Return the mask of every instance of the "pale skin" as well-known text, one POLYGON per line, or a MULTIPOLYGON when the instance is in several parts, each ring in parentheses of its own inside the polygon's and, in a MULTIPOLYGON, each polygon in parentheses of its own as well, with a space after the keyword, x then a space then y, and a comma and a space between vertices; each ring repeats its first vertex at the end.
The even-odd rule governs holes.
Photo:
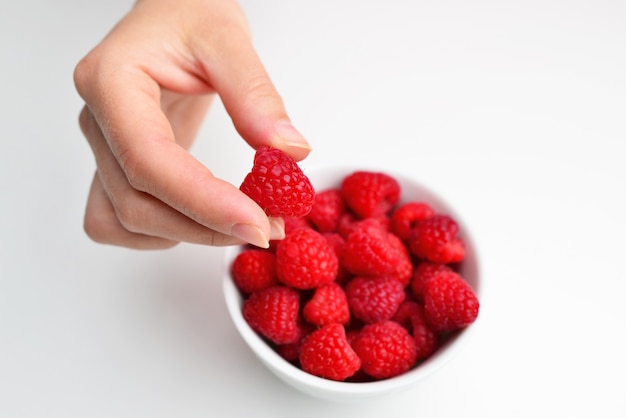
POLYGON ((96 242, 139 249, 162 249, 183 242, 220 246, 247 242, 265 248, 270 240, 284 237, 283 220, 268 218, 261 208, 233 185, 214 176, 211 171, 188 152, 213 98, 218 94, 239 135, 253 148, 266 145, 281 149, 299 161, 306 157, 312 148, 291 123, 284 105, 253 46, 246 20, 238 4, 231 0, 138 0, 133 8, 94 49, 79 62, 74 73, 75 85, 85 104, 80 116, 80 126, 94 154, 97 168, 88 197, 83 226, 87 235, 96 242))

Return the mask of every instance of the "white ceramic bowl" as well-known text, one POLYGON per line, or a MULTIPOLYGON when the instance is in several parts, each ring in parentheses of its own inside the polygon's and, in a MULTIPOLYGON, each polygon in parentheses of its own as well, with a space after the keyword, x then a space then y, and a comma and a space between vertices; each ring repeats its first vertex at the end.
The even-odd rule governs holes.
MULTIPOLYGON (((407 373, 390 379, 365 383, 339 382, 321 378, 307 373, 287 362, 260 338, 249 326, 244 319, 242 313, 243 300, 230 275, 230 266, 242 247, 228 247, 226 251, 223 278, 223 289, 227 307, 236 328, 250 348, 268 369, 285 382, 297 389, 314 397, 335 401, 352 401, 379 396, 405 389, 425 379, 453 358, 463 347, 475 328, 477 322, 462 330, 448 340, 428 359, 407 373)), ((433 192, 405 174, 396 173, 391 170, 372 167, 346 167, 342 168, 323 168, 305 171, 317 191, 321 191, 327 188, 339 186, 345 176, 357 170, 377 171, 384 172, 394 177, 401 184, 401 202, 416 201, 428 202, 435 211, 451 215, 460 225, 460 235, 466 244, 466 256, 460 267, 460 273, 472 287, 480 301, 481 295, 481 278, 479 272, 479 261, 475 245, 460 215, 441 198, 433 192)))

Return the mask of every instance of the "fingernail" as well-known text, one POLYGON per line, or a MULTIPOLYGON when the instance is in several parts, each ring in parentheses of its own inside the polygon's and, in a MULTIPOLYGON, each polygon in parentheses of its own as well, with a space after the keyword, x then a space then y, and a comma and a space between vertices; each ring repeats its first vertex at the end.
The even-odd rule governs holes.
POLYGON ((271 228, 270 239, 277 240, 282 240, 285 236, 285 231, 284 222, 283 218, 269 217, 270 225, 271 228))
POLYGON ((251 224, 242 224, 234 224, 231 229, 231 235, 242 240, 258 247, 265 248, 269 248, 269 241, 263 232, 258 226, 251 224))
POLYGON ((275 128, 277 134, 282 140, 285 145, 303 150, 310 151, 312 148, 302 134, 288 121, 280 121, 276 123, 275 128))

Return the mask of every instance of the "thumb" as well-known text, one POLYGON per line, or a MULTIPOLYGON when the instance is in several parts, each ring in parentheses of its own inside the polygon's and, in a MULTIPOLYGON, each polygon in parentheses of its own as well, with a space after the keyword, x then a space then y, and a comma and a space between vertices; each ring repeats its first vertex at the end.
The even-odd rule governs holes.
POLYGON ((220 37, 219 49, 204 44, 198 48, 199 60, 202 64, 209 82, 219 95, 239 134, 255 149, 263 145, 274 147, 282 150, 298 161, 304 159, 312 149, 304 137, 291 123, 282 100, 254 48, 247 31, 242 29, 239 33, 232 33, 232 25, 227 36, 220 37))

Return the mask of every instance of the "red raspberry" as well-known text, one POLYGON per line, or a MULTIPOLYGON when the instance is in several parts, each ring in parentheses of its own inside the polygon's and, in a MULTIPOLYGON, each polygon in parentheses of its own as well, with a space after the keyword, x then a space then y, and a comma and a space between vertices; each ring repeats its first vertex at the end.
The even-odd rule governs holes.
POLYGON ((356 215, 351 212, 347 212, 342 215, 339 221, 337 228, 337 232, 343 237, 347 239, 348 236, 358 227, 364 224, 371 224, 369 225, 377 224, 381 229, 386 230, 390 230, 389 225, 389 219, 384 216, 380 216, 367 218, 362 220, 356 217, 356 215))
POLYGON ((316 230, 323 233, 336 231, 341 218, 346 211, 346 207, 340 192, 338 189, 329 189, 317 193, 315 196, 315 201, 311 210, 307 217, 316 230))
POLYGON ((341 263, 351 274, 367 276, 377 276, 390 275, 395 271, 397 258, 397 250, 388 238, 388 233, 381 228, 375 223, 365 221, 355 227, 353 231, 348 237, 345 244, 341 263))
POLYGON ((363 371, 375 379, 383 379, 397 376, 410 370, 416 364, 416 347, 414 339, 404 327, 393 321, 383 321, 372 324, 364 325, 353 344, 354 350, 360 358, 363 371))
POLYGON ((313 297, 303 306, 303 315, 306 321, 314 325, 321 326, 333 323, 346 324, 350 321, 350 312, 346 295, 344 289, 338 284, 333 282, 316 288, 313 297))
POLYGON ((409 245, 411 252, 420 258, 434 262, 443 264, 459 262, 463 260, 465 253, 464 245, 461 239, 456 237, 459 230, 458 224, 449 216, 445 215, 435 215, 425 220, 417 223, 413 229, 412 236, 409 245))
POLYGON ((337 227, 337 231, 342 237, 347 238, 353 230, 358 221, 356 215, 351 212, 346 212, 341 216, 337 227))
POLYGON ((413 273, 413 263, 409 251, 401 239, 392 233, 388 233, 387 238, 390 243, 396 252, 396 256, 395 267, 392 276, 401 282, 404 287, 408 286, 411 280, 413 273))
POLYGON ((438 334, 429 327, 425 320, 424 307, 414 300, 405 300, 400 306, 398 310, 392 319, 407 329, 414 339, 416 344, 416 357, 417 361, 422 360, 430 356, 436 350, 439 345, 439 339, 438 334))
POLYGON ((416 360, 419 361, 427 358, 434 353, 439 346, 440 342, 438 334, 429 326, 426 320, 423 306, 418 305, 417 313, 411 316, 411 333, 416 344, 416 360))
POLYGON ((352 345, 358 336, 361 326, 350 329, 349 328, 346 332, 346 337, 350 345, 352 346, 352 345))
POLYGON ((330 232, 326 233, 321 233, 327 240, 329 244, 335 251, 338 257, 341 258, 345 244, 345 240, 342 236, 335 232, 330 232))
POLYGON ((338 381, 343 381, 356 373, 361 368, 361 361, 348 342, 344 327, 339 324, 329 324, 315 331, 305 338, 301 348, 300 357, 300 363, 303 370, 314 375, 325 378, 338 381))
POLYGON ((309 289, 329 283, 335 280, 338 270, 338 258, 326 239, 318 232, 309 228, 300 228, 285 237, 278 245, 276 251, 276 268, 279 281, 291 287, 299 289, 309 289))
POLYGON ((439 332, 453 331, 469 325, 474 322, 477 317, 479 309, 479 302, 473 290, 470 286, 461 276, 454 272, 445 272, 437 275, 426 283, 424 289, 424 307, 426 320, 431 328, 439 332))
POLYGON ((300 169, 294 159, 279 149, 262 146, 256 152, 252 169, 240 186, 240 190, 251 198, 264 209, 268 216, 281 217, 302 217, 309 213, 313 205, 315 191, 309 180, 300 169))
POLYGON ((244 251, 237 255, 232 264, 232 277, 234 282, 241 292, 246 293, 251 293, 278 284, 278 280, 276 274, 275 255, 268 251, 251 249, 244 251))
POLYGON ((288 362, 293 363, 298 363, 302 344, 302 338, 296 342, 293 343, 280 345, 276 347, 276 351, 282 358, 288 362))
POLYGON ((316 329, 311 326, 309 326, 305 323, 301 323, 301 337, 295 342, 287 344, 283 344, 276 346, 276 352, 283 358, 287 361, 294 364, 294 365, 299 366, 299 360, 302 344, 305 338, 312 332, 316 329))
POLYGON ((355 277, 348 282, 346 286, 346 293, 352 314, 356 318, 366 323, 372 323, 383 320, 391 319, 406 296, 402 284, 396 279, 392 277, 355 277))
POLYGON ((298 341, 301 336, 301 329, 298 323, 300 304, 300 292, 283 286, 274 286, 251 294, 249 298, 244 301, 243 308, 243 316, 252 329, 277 344, 289 344, 298 341))
POLYGON ((298 229, 303 228, 312 228, 306 217, 286 217, 282 220, 284 220, 284 224, 285 236, 293 232, 298 229))
MULTIPOLYGON (((300 217, 296 218, 292 217, 283 218, 284 222, 284 226, 285 236, 298 229, 303 228, 311 228, 311 226, 306 218, 307 217, 300 217)), ((278 245, 281 241, 281 239, 276 240, 270 240, 270 246, 268 249, 273 252, 276 252, 278 245)))
POLYGON ((343 252, 345 245, 345 240, 342 236, 335 232, 328 233, 324 233, 323 235, 327 240, 337 256, 339 261, 337 276, 335 281, 342 284, 348 281, 352 276, 350 272, 342 265, 341 261, 343 257, 343 252))
POLYGON ((416 314, 419 309, 420 304, 413 300, 409 299, 405 299, 400 305, 395 313, 391 319, 392 320, 398 323, 411 332, 412 326, 412 321, 411 317, 416 314))
POLYGON ((411 231, 417 222, 427 219, 435 214, 434 210, 430 206, 425 203, 419 202, 410 202, 402 205, 393 212, 390 219, 391 227, 392 232, 405 242, 409 241, 411 237, 411 231))
POLYGON ((423 261, 418 264, 412 275, 410 286, 413 296, 419 301, 423 302, 423 297, 424 287, 427 282, 437 275, 443 272, 454 272, 448 265, 423 261))
POLYGON ((368 217, 384 215, 388 212, 398 203, 400 195, 400 185, 394 178, 386 174, 377 172, 357 171, 345 177, 341 186, 341 193, 348 207, 359 217, 363 219, 368 217))

